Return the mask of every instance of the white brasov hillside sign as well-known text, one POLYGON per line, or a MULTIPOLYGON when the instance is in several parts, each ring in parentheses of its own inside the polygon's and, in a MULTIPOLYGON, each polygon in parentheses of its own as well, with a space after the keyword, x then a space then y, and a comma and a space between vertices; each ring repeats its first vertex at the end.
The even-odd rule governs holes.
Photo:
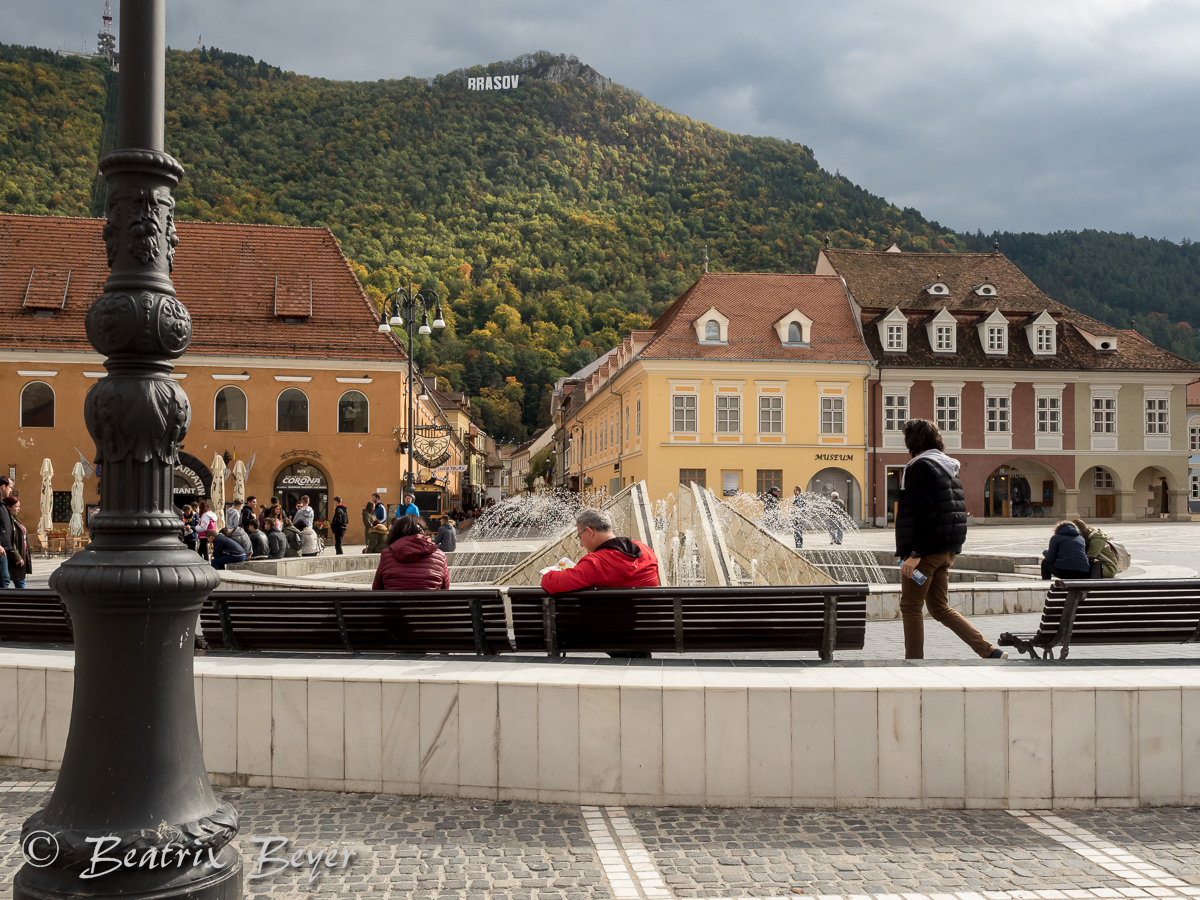
POLYGON ((468 90, 498 90, 517 88, 520 75, 505 75, 503 76, 471 77, 467 79, 468 90))

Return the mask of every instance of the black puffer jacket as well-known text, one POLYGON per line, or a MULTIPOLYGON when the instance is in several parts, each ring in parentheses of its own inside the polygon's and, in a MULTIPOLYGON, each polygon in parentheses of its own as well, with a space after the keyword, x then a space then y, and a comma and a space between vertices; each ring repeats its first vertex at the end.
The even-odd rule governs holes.
POLYGON ((1044 555, 1046 562, 1056 569, 1062 571, 1080 573, 1088 573, 1091 567, 1086 552, 1086 543, 1074 525, 1065 522, 1058 526, 1044 555))
POLYGON ((931 553, 949 552, 960 553, 967 535, 967 519, 964 493, 960 479, 935 462, 924 459, 910 464, 904 477, 904 486, 900 493, 898 512, 896 520, 896 550, 899 557, 906 558, 913 554, 924 556, 931 553))

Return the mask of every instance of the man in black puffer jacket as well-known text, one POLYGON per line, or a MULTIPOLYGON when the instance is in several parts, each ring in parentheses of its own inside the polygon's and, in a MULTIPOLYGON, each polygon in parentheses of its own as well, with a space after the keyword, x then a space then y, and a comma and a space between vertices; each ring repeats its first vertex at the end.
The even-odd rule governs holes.
POLYGON ((927 606, 932 617, 951 630, 982 658, 1005 658, 1007 654, 990 644, 966 618, 950 607, 948 600, 949 569, 962 549, 967 534, 967 520, 964 493, 958 474, 960 463, 945 454, 943 441, 936 425, 925 419, 911 419, 904 426, 905 442, 912 458, 903 471, 896 525, 897 556, 902 559, 902 590, 900 603, 907 659, 923 659, 923 607, 927 606), (921 585, 912 579, 915 572, 920 572, 926 579, 921 585))

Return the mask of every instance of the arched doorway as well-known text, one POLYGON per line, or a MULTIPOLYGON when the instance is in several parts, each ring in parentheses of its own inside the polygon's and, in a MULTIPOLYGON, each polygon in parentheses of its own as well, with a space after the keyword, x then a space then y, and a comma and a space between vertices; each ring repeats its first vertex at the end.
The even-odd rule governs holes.
POLYGON ((809 481, 807 491, 828 497, 836 491, 845 505, 848 514, 853 520, 861 519, 862 503, 861 488, 856 478, 846 470, 838 467, 828 467, 817 472, 809 481))
POLYGON ((210 469, 194 456, 183 452, 178 452, 178 463, 173 470, 173 502, 176 508, 181 508, 185 504, 196 505, 202 499, 209 499, 211 490, 212 476, 210 469))
POLYGON ((992 518, 1011 518, 1052 517, 1055 513, 1059 489, 1059 480, 1056 473, 1046 464, 1030 460, 1015 460, 999 467, 990 474, 984 486, 984 516, 992 518))
POLYGON ((1113 518, 1117 515, 1116 508, 1116 493, 1122 486, 1114 471, 1104 466, 1093 466, 1085 471, 1080 477, 1078 507, 1081 515, 1085 518, 1113 518))
POLYGON ((1175 478, 1170 472, 1157 466, 1148 466, 1137 475, 1133 482, 1134 500, 1134 515, 1139 518, 1166 518, 1176 511, 1174 507, 1174 499, 1169 495, 1175 488, 1175 478))
POLYGON ((308 495, 316 520, 327 520, 329 507, 329 481, 325 472, 314 464, 304 461, 287 466, 276 475, 274 493, 288 518, 293 517, 301 496, 308 495))

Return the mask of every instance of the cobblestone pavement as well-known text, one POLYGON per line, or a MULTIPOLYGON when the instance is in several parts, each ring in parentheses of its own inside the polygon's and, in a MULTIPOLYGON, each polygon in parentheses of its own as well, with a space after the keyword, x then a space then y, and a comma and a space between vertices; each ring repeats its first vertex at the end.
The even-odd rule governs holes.
MULTIPOLYGON (((243 859, 246 895, 275 898, 404 897, 416 900, 670 900, 674 898, 809 897, 837 900, 1186 900, 1200 897, 1200 809, 1039 811, 625 809, 254 789, 219 790, 243 816, 238 843, 243 859), (292 854, 296 850, 319 852, 339 865, 321 865, 313 880, 309 863, 255 879, 248 876, 277 868, 258 859, 292 854), (274 837, 287 838, 287 850, 263 842, 274 837)), ((51 773, 0 767, 0 897, 10 897, 12 878, 21 862, 18 838, 22 821, 47 800, 51 773)))

